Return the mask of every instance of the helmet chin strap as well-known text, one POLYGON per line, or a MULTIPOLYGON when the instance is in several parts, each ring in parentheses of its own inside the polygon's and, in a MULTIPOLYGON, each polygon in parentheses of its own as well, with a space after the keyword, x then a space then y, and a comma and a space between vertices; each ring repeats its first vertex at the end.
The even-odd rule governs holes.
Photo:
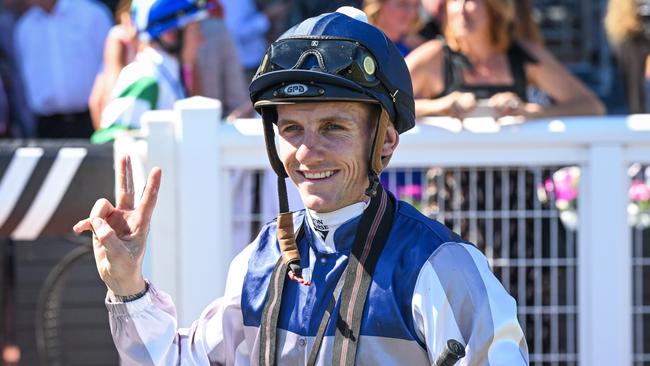
POLYGON ((391 156, 382 157, 381 152, 385 138, 389 122, 389 117, 387 112, 382 107, 375 128, 374 138, 370 150, 368 175, 369 185, 364 193, 370 197, 374 197, 377 192, 377 187, 380 183, 379 178, 380 173, 388 162, 391 156))

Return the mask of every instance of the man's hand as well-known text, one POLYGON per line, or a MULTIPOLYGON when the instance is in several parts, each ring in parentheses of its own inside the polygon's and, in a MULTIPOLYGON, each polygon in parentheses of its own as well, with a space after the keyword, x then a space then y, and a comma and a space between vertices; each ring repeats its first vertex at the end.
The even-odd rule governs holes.
POLYGON ((126 296, 136 294, 144 290, 146 285, 142 274, 142 265, 151 218, 156 202, 161 180, 161 170, 156 167, 151 170, 142 196, 139 205, 134 206, 134 192, 131 162, 128 155, 120 159, 118 171, 118 185, 116 208, 107 199, 99 199, 95 204, 88 218, 78 222, 73 229, 77 234, 89 230, 93 232, 93 244, 95 260, 100 277, 115 295, 126 296))

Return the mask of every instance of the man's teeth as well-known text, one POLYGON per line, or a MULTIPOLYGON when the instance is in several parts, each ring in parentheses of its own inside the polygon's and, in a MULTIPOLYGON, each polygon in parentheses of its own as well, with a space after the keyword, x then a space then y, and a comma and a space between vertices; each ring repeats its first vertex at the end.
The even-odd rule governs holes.
POLYGON ((322 171, 324 172, 319 172, 313 173, 303 172, 304 176, 309 179, 321 179, 326 178, 332 175, 333 173, 333 171, 322 171))

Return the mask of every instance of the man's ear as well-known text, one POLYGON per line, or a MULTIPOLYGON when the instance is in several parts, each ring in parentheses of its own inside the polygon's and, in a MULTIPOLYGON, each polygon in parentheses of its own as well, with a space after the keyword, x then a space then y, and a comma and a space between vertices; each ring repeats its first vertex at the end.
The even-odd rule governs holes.
POLYGON ((386 168, 395 150, 399 143, 399 135, 393 124, 389 122, 386 131, 383 145, 381 151, 381 162, 384 169, 386 168))
POLYGON ((388 127, 387 127, 385 136, 384 141, 381 152, 381 156, 388 156, 392 155, 399 143, 399 135, 392 123, 389 123, 388 127))

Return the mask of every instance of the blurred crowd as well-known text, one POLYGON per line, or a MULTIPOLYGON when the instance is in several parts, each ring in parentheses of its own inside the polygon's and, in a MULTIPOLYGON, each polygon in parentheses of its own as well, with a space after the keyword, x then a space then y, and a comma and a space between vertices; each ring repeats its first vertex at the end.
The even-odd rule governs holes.
MULTIPOLYGON (((224 115, 229 120, 256 115, 248 98, 247 87, 272 40, 301 20, 348 5, 363 9, 369 21, 383 31, 405 57, 413 80, 417 116, 451 116, 459 118, 489 116, 500 122, 554 116, 606 114, 604 103, 545 48, 542 33, 534 20, 531 4, 526 0, 211 0, 209 17, 185 25, 180 32, 143 37, 143 30, 133 12, 142 0, 2 0, 0 7, 0 138, 90 138, 99 143, 111 141, 116 131, 139 128, 139 116, 146 110, 171 108, 174 101, 187 96, 202 95, 222 101, 224 115), (157 70, 146 69, 155 63, 157 70)), ((650 111, 650 0, 609 0, 604 24, 620 71, 630 113, 642 113, 650 111)))

